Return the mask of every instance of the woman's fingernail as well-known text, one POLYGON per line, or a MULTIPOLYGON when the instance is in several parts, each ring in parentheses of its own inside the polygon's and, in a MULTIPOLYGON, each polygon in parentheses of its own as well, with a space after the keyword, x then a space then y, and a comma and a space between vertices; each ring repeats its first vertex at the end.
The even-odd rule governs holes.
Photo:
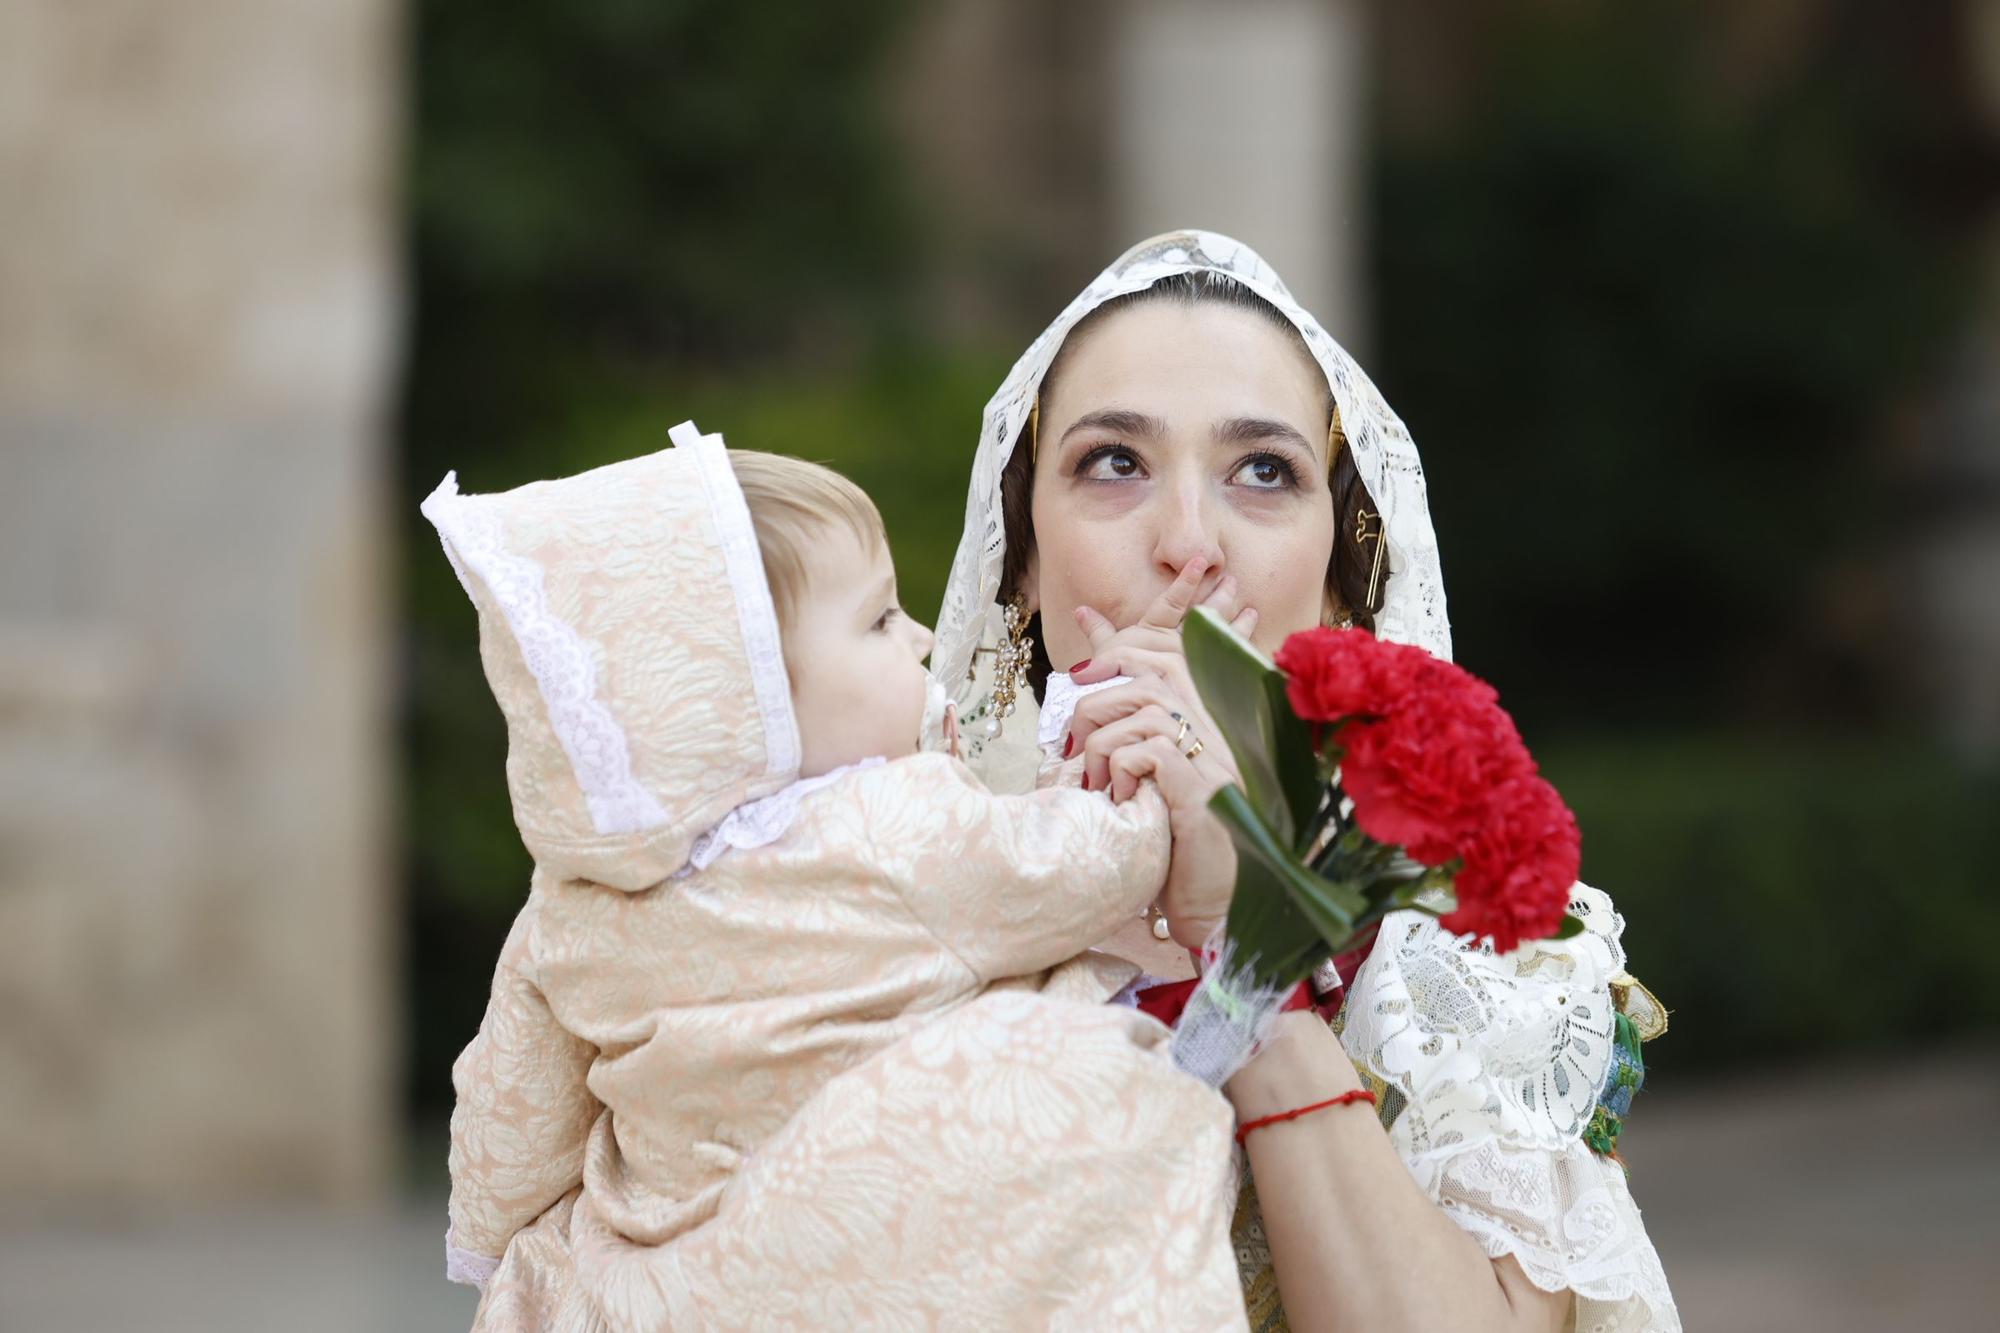
POLYGON ((1063 758, 1066 759, 1070 757, 1072 753, 1074 745, 1074 739, 1072 734, 1065 737, 1065 744, 1063 752, 1063 758))
POLYGON ((1078 662, 1069 668, 1067 674, 1073 675, 1088 667, 1091 663, 1091 659, 1087 658, 1078 662))

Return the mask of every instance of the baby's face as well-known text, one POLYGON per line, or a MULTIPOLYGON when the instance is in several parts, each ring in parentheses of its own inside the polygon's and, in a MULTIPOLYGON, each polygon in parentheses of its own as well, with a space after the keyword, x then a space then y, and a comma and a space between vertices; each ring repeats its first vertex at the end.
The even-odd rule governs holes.
POLYGON ((812 777, 870 757, 898 758, 918 752, 928 679, 923 664, 934 640, 929 628, 904 613, 898 604, 893 564, 885 545, 866 546, 843 524, 830 524, 810 543, 808 583, 792 623, 784 626, 784 652, 803 747, 801 777, 812 777))

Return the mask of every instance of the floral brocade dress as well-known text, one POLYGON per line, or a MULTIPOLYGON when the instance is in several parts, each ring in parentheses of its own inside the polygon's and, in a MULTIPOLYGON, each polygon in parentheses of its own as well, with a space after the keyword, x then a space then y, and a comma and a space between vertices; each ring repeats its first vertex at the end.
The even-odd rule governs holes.
MULTIPOLYGON (((1630 1333, 1681 1328, 1663 1272, 1629 1192, 1616 1144, 1644 1071, 1641 1043, 1665 1033, 1668 1014, 1645 987, 1623 970, 1618 938, 1622 925, 1604 894, 1580 884, 1572 908, 1590 927, 1582 958, 1562 959, 1566 947, 1549 941, 1500 958, 1481 948, 1461 948, 1433 924, 1406 914, 1388 920, 1376 950, 1330 1021, 1377 1100, 1378 1117, 1421 1186, 1494 1257, 1512 1253, 1538 1287, 1576 1292, 1578 1333, 1630 1333), (1494 1061, 1465 1083, 1466 1058, 1483 1051, 1514 1058, 1494 1061), (1587 983, 1582 963, 1611 965, 1602 989, 1587 983), (1536 1061, 1523 1021, 1538 1015, 1542 1058, 1536 1061), (1474 1110, 1481 1089, 1499 1095, 1474 1110), (1538 982, 1565 982, 1544 995, 1538 982)), ((1252 1333, 1285 1333, 1289 1328, 1254 1184, 1245 1168, 1230 1232, 1252 1333)))

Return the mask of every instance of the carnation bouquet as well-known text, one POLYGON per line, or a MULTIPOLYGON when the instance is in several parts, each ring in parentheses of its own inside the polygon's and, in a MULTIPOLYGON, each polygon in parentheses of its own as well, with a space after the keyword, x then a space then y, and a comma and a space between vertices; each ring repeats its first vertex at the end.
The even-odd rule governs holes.
POLYGON ((1388 912, 1410 908, 1434 915, 1452 933, 1486 937, 1503 954, 1532 939, 1569 936, 1582 928, 1566 911, 1579 866, 1579 834, 1571 811, 1537 767, 1493 688, 1456 665, 1358 629, 1314 629, 1290 636, 1272 661, 1199 607, 1184 625, 1185 652, 1194 682, 1236 760, 1242 782, 1217 791, 1210 806, 1229 828, 1238 853, 1237 886, 1226 921, 1227 965, 1241 982, 1266 993, 1291 989, 1327 958, 1364 947, 1388 912))

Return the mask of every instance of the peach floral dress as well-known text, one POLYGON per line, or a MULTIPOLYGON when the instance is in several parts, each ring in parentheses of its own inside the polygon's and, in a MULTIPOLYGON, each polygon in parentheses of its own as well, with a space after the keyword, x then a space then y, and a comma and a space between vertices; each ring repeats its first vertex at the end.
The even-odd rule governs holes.
POLYGON ((924 755, 797 781, 799 745, 776 625, 749 521, 720 440, 680 426, 672 450, 498 496, 461 496, 450 477, 424 506, 478 611, 484 669, 509 725, 508 779, 517 823, 536 864, 529 896, 503 949, 482 1028, 455 1065, 448 1270, 483 1287, 477 1329, 1245 1327, 1229 1231, 1237 1184, 1227 1103, 1171 1066, 1165 1028, 1105 1000, 1133 977, 1132 966, 1086 950, 1154 898, 1170 851, 1164 808, 1150 791, 1121 807, 1070 787, 996 797, 951 757, 924 755))

